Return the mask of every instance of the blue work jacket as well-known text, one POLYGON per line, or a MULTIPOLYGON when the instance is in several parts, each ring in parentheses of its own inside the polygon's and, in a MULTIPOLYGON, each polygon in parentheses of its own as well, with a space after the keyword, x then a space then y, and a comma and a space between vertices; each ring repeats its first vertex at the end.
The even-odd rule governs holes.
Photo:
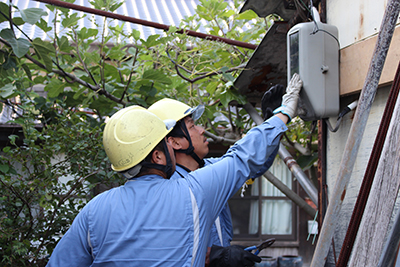
MULTIPOLYGON (((209 239, 208 246, 209 248, 213 245, 224 246, 229 246, 231 241, 232 241, 233 233, 231 215, 228 202, 224 207, 212 226, 209 239)), ((186 169, 181 166, 177 165, 175 172, 170 179, 174 180, 175 179, 181 179, 186 177, 191 170, 186 169)), ((209 159, 204 159, 206 166, 221 159, 219 158, 211 158, 209 159)))
MULTIPOLYGON (((227 203, 220 213, 212 226, 208 243, 208 247, 211 247, 212 245, 223 246, 230 246, 233 236, 233 231, 232 220, 230 211, 228 203, 227 203)), ((260 176, 268 170, 272 164, 276 156, 278 151, 278 146, 274 152, 270 155, 268 159, 264 164, 264 165, 256 174, 248 178, 256 178, 260 176)), ((176 164, 176 170, 170 179, 174 180, 175 179, 185 178, 190 171, 186 168, 176 164)), ((218 162, 222 158, 207 158, 203 160, 205 161, 205 166, 218 162)))
POLYGON ((287 129, 284 123, 278 117, 274 117, 249 131, 244 138, 235 143, 219 161, 189 173, 185 179, 165 179, 156 175, 149 175, 135 178, 128 181, 122 186, 108 190, 89 201, 75 219, 70 228, 58 243, 49 260, 48 267, 61 266, 136 266, 140 267, 161 266, 204 266, 209 236, 213 224, 231 196, 238 191, 246 180, 259 172, 272 154, 276 153, 282 133, 287 129))

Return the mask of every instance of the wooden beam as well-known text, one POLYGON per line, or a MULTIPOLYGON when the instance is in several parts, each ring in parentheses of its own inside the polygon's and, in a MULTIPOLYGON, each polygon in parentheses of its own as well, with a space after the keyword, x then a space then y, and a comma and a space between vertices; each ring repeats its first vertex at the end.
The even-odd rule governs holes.
MULTIPOLYGON (((360 92, 364 83, 377 39, 377 35, 356 43, 350 46, 340 49, 340 95, 342 96, 360 92)), ((379 85, 386 85, 391 83, 396 72, 397 66, 400 60, 400 27, 398 25, 394 32, 391 43, 381 76, 380 78, 379 85)))

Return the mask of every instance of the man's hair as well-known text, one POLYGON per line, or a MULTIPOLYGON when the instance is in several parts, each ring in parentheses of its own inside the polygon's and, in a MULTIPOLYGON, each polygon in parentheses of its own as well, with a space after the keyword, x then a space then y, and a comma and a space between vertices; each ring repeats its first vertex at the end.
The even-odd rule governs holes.
POLYGON ((137 176, 140 176, 148 174, 149 170, 153 168, 144 164, 142 163, 147 163, 151 164, 152 156, 155 150, 162 151, 163 153, 167 153, 168 152, 164 151, 164 147, 163 142, 165 142, 165 139, 162 139, 156 146, 146 157, 141 163, 142 166, 137 176))
POLYGON ((145 175, 149 173, 150 169, 155 168, 157 168, 153 166, 158 165, 151 162, 152 158, 152 156, 155 150, 162 151, 163 153, 167 153, 168 152, 164 150, 165 138, 163 138, 151 151, 140 163, 129 169, 127 171, 121 172, 124 177, 128 179, 145 175))
POLYGON ((170 133, 168 133, 167 137, 186 137, 186 136, 183 129, 185 129, 182 127, 186 127, 185 123, 184 118, 177 122, 173 129, 170 133))
POLYGON ((144 162, 152 163, 151 162, 152 155, 155 150, 161 151, 165 153, 164 149, 163 142, 165 142, 165 139, 162 139, 153 149, 146 157, 143 161, 144 162))

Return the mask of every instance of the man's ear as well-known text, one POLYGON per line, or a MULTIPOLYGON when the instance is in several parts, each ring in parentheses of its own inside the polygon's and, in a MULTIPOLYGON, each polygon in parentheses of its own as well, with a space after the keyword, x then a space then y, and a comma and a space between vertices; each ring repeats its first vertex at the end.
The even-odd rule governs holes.
POLYGON ((168 137, 168 141, 171 146, 172 146, 174 150, 178 150, 182 149, 181 139, 183 138, 179 137, 170 137, 172 136, 168 137))
POLYGON ((165 156, 164 152, 163 152, 159 150, 155 149, 152 154, 152 158, 151 158, 153 163, 158 164, 164 165, 166 163, 165 156))

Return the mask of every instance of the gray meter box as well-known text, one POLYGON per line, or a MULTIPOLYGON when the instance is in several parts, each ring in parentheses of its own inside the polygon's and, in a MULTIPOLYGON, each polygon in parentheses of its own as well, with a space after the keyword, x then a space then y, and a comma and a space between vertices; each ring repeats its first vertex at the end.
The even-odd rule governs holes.
POLYGON ((337 39, 338 31, 335 26, 321 23, 318 17, 315 22, 300 23, 292 27, 287 34, 287 51, 288 83, 294 73, 298 73, 303 83, 303 87, 301 91, 298 106, 306 112, 298 115, 305 121, 310 121, 337 116, 339 112, 339 47, 337 39))

